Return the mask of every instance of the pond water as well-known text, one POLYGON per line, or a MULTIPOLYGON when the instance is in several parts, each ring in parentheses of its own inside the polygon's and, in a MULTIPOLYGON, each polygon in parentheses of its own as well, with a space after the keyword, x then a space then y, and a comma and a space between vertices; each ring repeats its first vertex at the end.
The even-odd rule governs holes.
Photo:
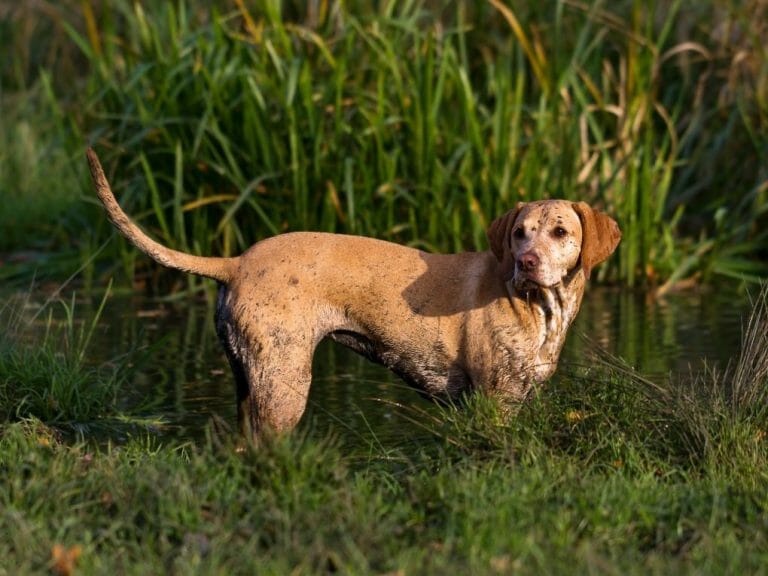
MULTIPOLYGON (((147 361, 141 363, 131 384, 130 396, 157 399, 151 414, 160 416, 165 423, 156 433, 197 440, 214 414, 236 428, 233 379, 213 328, 213 307, 201 301, 158 302, 131 296, 112 296, 108 301, 90 353, 96 362, 120 356, 133 347, 150 347, 147 361)), ((645 374, 664 379, 669 373, 688 373, 700 366, 703 359, 723 365, 738 351, 743 319, 750 309, 748 299, 732 290, 712 289, 669 295, 663 299, 653 299, 641 293, 601 288, 588 289, 580 314, 571 330, 555 378, 562 378, 585 364, 587 348, 597 345, 645 374)), ((418 436, 422 431, 404 416, 403 405, 430 410, 432 405, 384 369, 331 342, 323 342, 315 355, 314 378, 307 412, 300 425, 311 434, 335 434, 344 444, 374 441, 395 442, 418 436)))

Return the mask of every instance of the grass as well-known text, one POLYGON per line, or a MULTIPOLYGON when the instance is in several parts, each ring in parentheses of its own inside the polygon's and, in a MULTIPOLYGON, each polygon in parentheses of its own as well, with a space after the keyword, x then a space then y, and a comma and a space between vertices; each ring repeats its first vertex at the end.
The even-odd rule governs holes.
POLYGON ((0 251, 18 250, 35 251, 50 250, 53 243, 67 240, 73 231, 63 221, 79 194, 76 172, 70 168, 73 159, 60 138, 62 126, 53 118, 45 96, 46 80, 44 76, 40 85, 23 98, 0 98, 4 111, 0 118, 0 199, 4 207, 0 216, 0 227, 4 232, 0 241, 0 251))
POLYGON ((425 433, 420 446, 387 445, 376 440, 343 451, 333 438, 298 434, 267 441, 257 449, 236 450, 232 434, 214 421, 199 444, 160 441, 142 433, 118 445, 62 441, 53 422, 27 417, 3 424, 0 447, 0 529, 6 536, 0 544, 0 571, 76 573, 357 573, 442 573, 459 570, 474 573, 704 573, 761 572, 768 555, 768 415, 765 398, 768 381, 768 287, 758 297, 743 337, 741 355, 721 370, 710 369, 689 378, 650 381, 615 359, 600 355, 583 374, 544 388, 510 420, 500 420, 496 404, 476 397, 463 410, 443 406, 438 414, 403 407, 400 417, 420 423, 425 433))
MULTIPOLYGON (((35 13, 33 8, 6 11, 7 43, 24 57, 0 71, 17 95, 46 86, 44 104, 58 121, 57 135, 68 159, 78 157, 87 140, 101 152, 123 204, 162 241, 180 249, 209 254, 233 254, 265 236, 288 230, 311 229, 372 235, 436 250, 484 249, 487 222, 521 200, 555 196, 591 201, 616 215, 625 234, 619 253, 601 272, 601 279, 629 285, 661 285, 666 290, 682 280, 708 281, 719 276, 747 280, 764 276, 766 186, 760 158, 766 154, 766 44, 750 3, 710 0, 693 9, 680 1, 666 4, 556 2, 513 10, 502 3, 450 3, 441 9, 417 2, 373 4, 367 2, 294 4, 217 2, 211 9, 192 1, 145 5, 112 0, 100 10, 72 1, 66 10, 35 13), (76 77, 77 91, 56 72, 80 69, 88 71, 76 77)), ((112 233, 89 204, 71 208, 87 226, 68 238, 79 246, 82 260, 112 233)), ((121 262, 115 269, 87 269, 140 280, 145 261, 120 243, 107 249, 101 262, 121 262)), ((81 168, 74 169, 78 179, 77 191, 89 189, 81 168)), ((12 170, 0 189, 13 187, 12 170)))
POLYGON ((478 458, 413 460, 393 466, 379 461, 362 465, 340 454, 332 444, 293 437, 257 452, 237 454, 229 447, 159 447, 142 440, 101 452, 57 444, 39 423, 23 422, 5 431, 0 446, 4 458, 1 524, 5 534, 2 562, 9 571, 38 572, 52 565, 64 552, 77 557, 77 573, 158 573, 325 573, 329 572, 376 573, 391 571, 438 573, 460 569, 483 574, 591 571, 720 573, 735 570, 754 572, 765 562, 765 478, 744 482, 716 475, 692 476, 626 470, 612 462, 585 462, 561 452, 536 462, 536 450, 527 449, 529 458, 516 460, 513 455, 478 458))
POLYGON ((137 416, 148 407, 145 403, 126 392, 127 384, 142 359, 142 351, 135 350, 100 365, 91 365, 88 357, 93 337, 109 293, 108 289, 88 323, 81 322, 76 314, 77 302, 74 295, 70 302, 57 302, 61 309, 55 310, 56 301, 51 300, 33 314, 28 311, 24 301, 9 300, 0 312, 0 320, 5 326, 0 342, 0 420, 4 422, 32 419, 39 419, 65 432, 81 435, 110 430, 129 424, 149 424, 137 416), (43 330, 30 331, 32 325, 42 326, 43 330), (39 332, 38 336, 30 337, 29 332, 39 332))

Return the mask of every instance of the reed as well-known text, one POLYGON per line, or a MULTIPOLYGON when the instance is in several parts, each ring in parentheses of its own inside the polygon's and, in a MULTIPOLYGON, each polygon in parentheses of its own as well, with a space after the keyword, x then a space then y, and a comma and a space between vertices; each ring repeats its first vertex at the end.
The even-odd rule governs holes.
MULTIPOLYGON (((77 58, 88 63, 76 97, 62 80, 52 82, 60 100, 78 103, 76 112, 66 106, 68 125, 101 150, 123 204, 163 241, 182 249, 209 254, 234 254, 264 236, 288 230, 308 229, 373 235, 433 250, 484 249, 486 224, 518 201, 555 196, 589 201, 617 215, 625 234, 619 253, 599 276, 628 285, 671 285, 684 279, 723 276, 753 279, 767 274, 760 259, 765 241, 765 174, 756 160, 766 153, 766 44, 748 6, 726 1, 705 1, 695 13, 681 1, 662 6, 639 3, 583 3, 565 0, 534 7, 511 7, 497 0, 485 4, 453 2, 440 9, 426 3, 323 2, 279 7, 273 2, 218 2, 206 9, 194 0, 148 5, 112 0, 94 12, 88 3, 72 4, 72 13, 52 16, 72 43, 55 66, 65 69, 77 58)), ((133 255, 121 248, 111 252, 123 260, 122 269, 134 274, 133 255)), ((100 244, 108 228, 98 227, 93 244, 100 244)))

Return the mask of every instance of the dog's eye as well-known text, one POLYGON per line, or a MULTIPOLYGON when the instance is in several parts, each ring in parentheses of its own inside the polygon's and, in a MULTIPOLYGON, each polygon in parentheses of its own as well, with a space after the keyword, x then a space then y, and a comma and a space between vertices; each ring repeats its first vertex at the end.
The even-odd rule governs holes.
POLYGON ((513 236, 518 239, 523 239, 525 236, 525 232, 522 227, 517 227, 513 232, 513 236))
POLYGON ((566 236, 567 234, 567 230, 561 226, 557 226, 554 230, 553 232, 554 236, 558 238, 562 238, 566 236))

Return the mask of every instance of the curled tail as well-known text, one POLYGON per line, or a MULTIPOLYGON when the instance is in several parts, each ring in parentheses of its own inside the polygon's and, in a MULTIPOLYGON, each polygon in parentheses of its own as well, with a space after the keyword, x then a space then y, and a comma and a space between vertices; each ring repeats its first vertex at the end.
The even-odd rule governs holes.
POLYGON ((167 267, 211 278, 227 284, 235 274, 238 264, 238 258, 221 258, 197 256, 173 250, 162 245, 152 239, 132 221, 119 205, 106 178, 99 160, 95 152, 89 148, 86 152, 92 179, 98 196, 105 209, 110 220, 123 236, 138 248, 157 262, 167 267))

